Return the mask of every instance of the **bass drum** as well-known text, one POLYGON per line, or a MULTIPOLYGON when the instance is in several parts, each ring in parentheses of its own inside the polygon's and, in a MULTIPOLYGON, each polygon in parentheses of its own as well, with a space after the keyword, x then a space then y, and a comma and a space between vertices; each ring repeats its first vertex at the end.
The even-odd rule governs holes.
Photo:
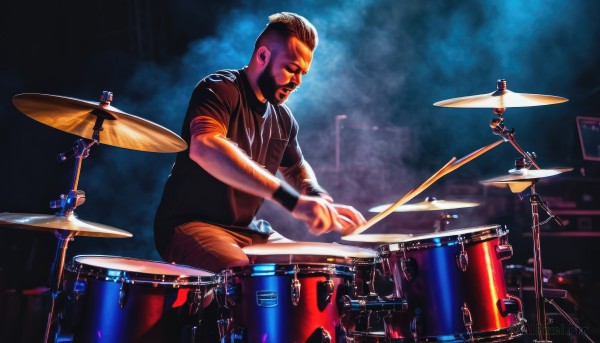
POLYGON ((75 256, 65 268, 65 289, 68 299, 60 326, 59 335, 63 341, 69 336, 75 342, 178 342, 182 341, 193 342, 198 334, 198 326, 205 296, 218 282, 217 276, 212 273, 187 266, 122 257, 90 255, 75 256))
POLYGON ((238 267, 225 271, 222 278, 227 285, 227 302, 231 311, 230 334, 231 342, 345 342, 346 332, 342 319, 343 296, 353 296, 358 292, 369 293, 368 281, 359 278, 360 287, 356 285, 355 272, 357 268, 368 280, 377 255, 374 250, 338 244, 303 242, 273 243, 253 245, 243 248, 250 261, 248 266, 238 267))
POLYGON ((512 257, 512 248, 508 241, 508 231, 496 225, 491 225, 435 233, 411 237, 396 243, 383 245, 379 249, 384 273, 394 281, 394 292, 385 296, 389 298, 406 298, 408 306, 408 313, 393 313, 385 322, 384 331, 373 335, 373 339, 384 336, 387 340, 425 342, 473 341, 502 342, 521 336, 525 330, 521 303, 518 298, 508 294, 503 273, 502 260, 512 257))

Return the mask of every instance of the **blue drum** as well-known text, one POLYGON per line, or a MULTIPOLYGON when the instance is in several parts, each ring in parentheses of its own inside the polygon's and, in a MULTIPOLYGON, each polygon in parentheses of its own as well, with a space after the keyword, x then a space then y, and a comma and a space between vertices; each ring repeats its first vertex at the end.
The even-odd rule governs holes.
POLYGON ((113 343, 126 342, 179 342, 184 335, 194 336, 193 330, 187 333, 185 329, 198 327, 200 313, 207 293, 218 283, 218 278, 212 273, 187 266, 122 257, 84 255, 75 257, 65 268, 65 293, 69 296, 61 323, 60 336, 64 337, 70 335, 75 342, 109 342, 113 343))

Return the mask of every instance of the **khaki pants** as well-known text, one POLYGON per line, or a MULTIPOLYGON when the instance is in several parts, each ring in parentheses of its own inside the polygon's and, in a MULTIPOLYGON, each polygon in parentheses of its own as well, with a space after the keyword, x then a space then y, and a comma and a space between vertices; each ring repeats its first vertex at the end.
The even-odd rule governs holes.
MULTIPOLYGON (((269 240, 269 236, 265 236, 260 234, 251 232, 245 233, 229 230, 213 225, 201 222, 189 222, 181 225, 175 228, 173 237, 165 252, 165 259, 169 262, 187 265, 216 273, 221 271, 226 268, 248 265, 249 261, 248 258, 242 250, 243 247, 253 244, 265 243, 269 240)), ((274 236, 282 237, 276 234, 274 236)))

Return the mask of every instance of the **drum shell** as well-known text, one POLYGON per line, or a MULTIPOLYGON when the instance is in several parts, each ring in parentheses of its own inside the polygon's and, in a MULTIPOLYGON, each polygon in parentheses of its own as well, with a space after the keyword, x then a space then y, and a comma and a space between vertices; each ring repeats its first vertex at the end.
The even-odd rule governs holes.
MULTIPOLYGON (((73 335, 74 342, 179 342, 185 337, 193 336, 192 327, 197 326, 201 315, 201 293, 206 294, 217 282, 217 278, 213 283, 204 281, 200 284, 191 282, 179 282, 169 281, 152 283, 145 280, 133 278, 125 278, 120 282, 115 278, 107 278, 99 268, 84 263, 72 264, 65 269, 64 291, 68 296, 61 324, 61 335, 73 335)), ((142 261, 147 264, 159 262, 142 261)))

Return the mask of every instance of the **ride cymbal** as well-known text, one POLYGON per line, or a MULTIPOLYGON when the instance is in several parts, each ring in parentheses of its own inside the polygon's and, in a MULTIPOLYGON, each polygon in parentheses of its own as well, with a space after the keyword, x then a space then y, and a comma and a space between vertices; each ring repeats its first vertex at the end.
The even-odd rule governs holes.
POLYGON ((526 107, 548 105, 562 103, 568 101, 568 99, 561 97, 549 95, 520 93, 516 93, 506 89, 506 80, 498 80, 497 90, 491 93, 468 96, 449 99, 436 102, 432 105, 441 107, 464 108, 493 108, 526 107))
MULTIPOLYGON (((438 200, 434 197, 427 198, 423 202, 411 204, 407 204, 400 206, 393 211, 396 212, 406 212, 429 211, 444 210, 464 208, 479 206, 479 203, 472 202, 454 201, 438 200)), ((369 212, 379 213, 384 211, 393 204, 383 204, 369 209, 369 212)))
POLYGON ((98 117, 103 118, 102 129, 99 134, 99 143, 135 150, 151 152, 178 152, 186 149, 187 145, 183 139, 171 131, 159 125, 145 119, 129 114, 109 105, 109 102, 105 104, 73 98, 46 94, 25 93, 13 96, 13 103, 17 109, 32 119, 62 131, 70 133, 86 139, 93 139, 94 130, 98 117))
POLYGON ((0 225, 5 226, 9 226, 14 228, 39 231, 51 231, 58 230, 75 231, 77 236, 99 237, 112 238, 127 238, 132 237, 132 234, 126 231, 105 225, 92 222, 83 221, 72 215, 65 216, 55 215, 27 214, 21 213, 6 213, 0 213, 0 225))

